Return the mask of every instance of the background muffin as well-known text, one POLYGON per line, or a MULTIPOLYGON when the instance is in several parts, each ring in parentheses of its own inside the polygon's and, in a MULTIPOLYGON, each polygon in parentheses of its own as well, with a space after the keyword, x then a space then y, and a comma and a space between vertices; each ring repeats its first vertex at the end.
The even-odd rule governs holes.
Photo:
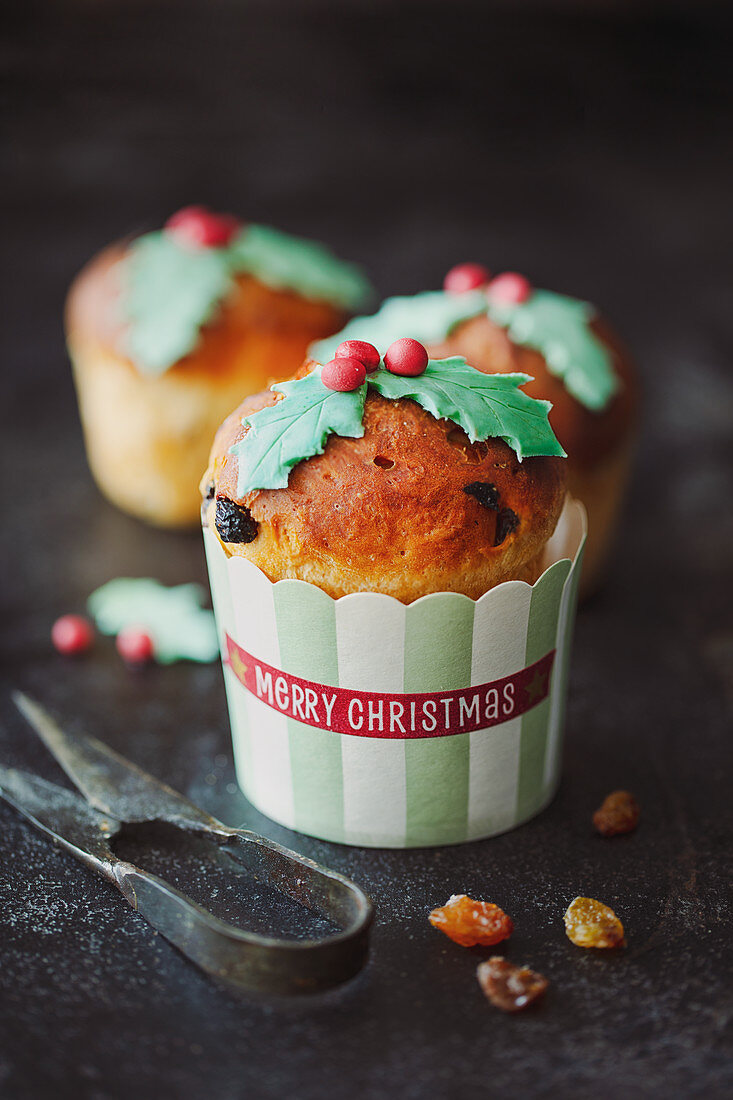
POLYGON ((628 354, 605 321, 587 303, 543 290, 534 290, 524 277, 510 272, 492 279, 481 265, 462 264, 448 273, 444 290, 388 299, 374 316, 354 318, 340 333, 311 347, 312 355, 327 358, 343 339, 363 339, 385 344, 404 332, 424 342, 432 356, 463 354, 478 370, 488 373, 523 372, 533 379, 523 387, 529 395, 551 401, 550 423, 567 453, 567 476, 569 493, 584 502, 588 515, 588 537, 584 556, 583 590, 587 592, 596 584, 606 556, 628 477, 632 452, 638 396, 635 372, 628 354))
POLYGON ((368 300, 369 286, 357 268, 336 259, 325 247, 260 226, 242 225, 233 218, 194 207, 175 214, 164 229, 106 249, 79 274, 70 291, 66 309, 66 327, 90 466, 101 489, 116 505, 154 524, 177 527, 195 523, 198 517, 198 484, 217 425, 237 401, 298 368, 308 343, 341 327, 351 311, 368 300))

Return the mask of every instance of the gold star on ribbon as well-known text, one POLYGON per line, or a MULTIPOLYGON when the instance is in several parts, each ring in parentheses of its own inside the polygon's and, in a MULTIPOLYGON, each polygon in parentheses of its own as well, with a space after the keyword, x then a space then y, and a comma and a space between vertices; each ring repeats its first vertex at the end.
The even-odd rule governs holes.
POLYGON ((234 673, 241 682, 244 683, 248 669, 248 665, 244 662, 237 649, 232 649, 230 653, 229 660, 230 665, 234 673))
POLYGON ((546 693, 548 672, 538 669, 535 672, 532 680, 526 685, 525 689, 530 705, 533 705, 539 700, 543 698, 546 693))

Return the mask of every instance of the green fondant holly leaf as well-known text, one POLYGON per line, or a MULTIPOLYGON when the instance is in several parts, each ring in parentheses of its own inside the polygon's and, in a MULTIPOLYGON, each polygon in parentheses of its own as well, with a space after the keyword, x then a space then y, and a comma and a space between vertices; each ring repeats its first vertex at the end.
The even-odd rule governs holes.
POLYGON ((238 457, 238 496, 257 490, 287 487, 290 470, 301 460, 323 453, 329 435, 336 434, 343 437, 358 438, 364 435, 362 420, 366 395, 366 383, 354 391, 346 392, 329 390, 321 380, 319 369, 300 379, 274 385, 272 389, 285 395, 282 400, 244 418, 243 422, 250 430, 230 451, 238 457))
POLYGON ((354 309, 365 303, 372 294, 370 285, 358 267, 340 260, 325 246, 317 242, 293 236, 266 226, 250 224, 235 239, 229 249, 230 261, 234 270, 248 273, 272 288, 293 290, 307 298, 328 302, 346 309, 354 309))
POLYGON ((199 662, 212 662, 218 656, 218 641, 213 612, 202 607, 205 592, 199 584, 191 583, 168 588, 151 578, 115 578, 98 589, 88 598, 88 609, 101 633, 114 636, 126 626, 139 626, 147 631, 153 643, 155 660, 162 664, 169 664, 183 659, 199 662))
POLYGON ((386 299, 374 315, 354 317, 340 332, 311 346, 308 354, 322 364, 333 358, 339 344, 346 340, 365 340, 384 351, 396 340, 406 336, 417 340, 426 346, 442 343, 455 327, 462 322, 485 312, 487 304, 485 292, 478 290, 458 294, 441 291, 429 291, 407 296, 398 296, 386 299))
POLYGON ((526 374, 484 374, 469 365, 463 357, 451 357, 443 360, 430 360, 424 373, 416 377, 396 375, 382 369, 368 378, 369 385, 388 399, 411 398, 438 419, 446 418, 459 425, 473 442, 490 438, 502 438, 515 452, 520 461, 525 457, 544 455, 566 456, 548 423, 549 402, 533 399, 518 388, 531 379, 526 374))
POLYGON ((519 304, 496 304, 489 302, 489 317, 506 329, 510 339, 516 343, 539 351, 544 357, 550 372, 561 378, 568 392, 581 403, 593 411, 602 411, 618 389, 618 380, 615 374, 610 353, 589 326, 595 312, 588 303, 543 290, 535 290, 526 302, 519 304))
POLYGON ((226 249, 189 249, 177 243, 173 235, 163 232, 145 234, 133 242, 124 264, 125 288, 122 307, 128 327, 125 350, 144 373, 155 375, 162 374, 174 363, 192 351, 198 342, 201 327, 211 320, 233 285, 226 249))
POLYGON ((249 430, 229 451, 238 457, 238 497, 254 491, 287 487, 290 470, 299 462, 323 452, 330 434, 356 439, 365 435, 362 421, 368 385, 387 399, 411 398, 438 419, 450 419, 462 428, 472 442, 492 437, 504 439, 520 458, 542 455, 566 456, 548 423, 549 402, 533 399, 518 388, 531 379, 525 374, 485 375, 468 365, 464 357, 453 357, 441 360, 430 360, 424 373, 416 377, 396 376, 382 367, 359 388, 351 392, 333 391, 322 385, 319 368, 303 378, 274 385, 272 389, 284 395, 281 401, 242 419, 249 430))
POLYGON ((593 411, 602 411, 616 392, 619 385, 608 349, 595 335, 590 326, 594 313, 593 307, 584 302, 543 290, 535 290, 527 302, 515 306, 489 302, 484 291, 476 290, 460 294, 436 291, 386 299, 374 315, 353 318, 338 334, 313 344, 309 350, 311 357, 321 362, 331 359, 341 341, 352 339, 367 340, 383 350, 399 337, 410 336, 427 346, 441 343, 463 321, 487 312, 493 321, 505 328, 514 343, 534 348, 543 354, 552 373, 561 378, 569 393, 582 404, 593 411))
POLYGON ((358 266, 341 261, 325 246, 262 226, 246 225, 226 247, 188 248, 167 231, 149 232, 133 242, 123 263, 122 316, 127 325, 125 350, 144 374, 160 375, 196 347, 202 327, 213 318, 224 300, 234 288, 236 275, 248 273, 272 288, 291 290, 305 297, 350 310, 364 304, 373 295, 370 285, 358 266))

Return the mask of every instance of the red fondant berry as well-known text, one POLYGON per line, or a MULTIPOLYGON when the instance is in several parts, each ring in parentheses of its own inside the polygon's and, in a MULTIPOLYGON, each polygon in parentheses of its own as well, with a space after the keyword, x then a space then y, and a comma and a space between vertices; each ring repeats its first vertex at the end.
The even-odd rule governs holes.
POLYGON ((385 367, 392 373, 405 376, 418 376, 424 372, 428 363, 428 354, 424 346, 419 341, 406 337, 397 340, 391 344, 384 356, 385 367))
POLYGON ((85 651, 90 648, 94 638, 94 630, 90 622, 84 617, 73 614, 67 614, 56 620, 52 627, 51 634, 52 643, 59 653, 67 655, 74 655, 85 651))
POLYGON ((202 206, 194 205, 181 209, 166 221, 165 230, 174 237, 178 242, 190 248, 222 247, 228 245, 240 226, 240 222, 232 215, 215 213, 202 206))
POLYGON ((323 365, 321 376, 322 383, 329 389, 336 391, 351 391, 356 389, 364 383, 366 376, 366 367, 360 360, 350 357, 338 357, 323 365))
POLYGON ((335 358, 354 358, 363 364, 367 372, 373 372, 378 368, 381 357, 375 346, 365 341, 353 340, 348 340, 341 343, 336 350, 335 358))
POLYGON ((145 664, 152 660, 154 653, 154 646, 151 638, 144 628, 137 626, 128 626, 121 629, 116 638, 116 649, 125 662, 135 666, 145 664))
POLYGON ((470 262, 466 262, 455 266, 446 274, 444 281, 444 289, 451 293, 462 293, 476 289, 488 283, 491 277, 489 270, 481 264, 470 262))
POLYGON ((510 305, 523 303, 529 298, 532 292, 532 287, 528 279, 522 275, 514 272, 505 272, 495 277, 489 284, 487 288, 487 294, 489 298, 497 303, 510 305))

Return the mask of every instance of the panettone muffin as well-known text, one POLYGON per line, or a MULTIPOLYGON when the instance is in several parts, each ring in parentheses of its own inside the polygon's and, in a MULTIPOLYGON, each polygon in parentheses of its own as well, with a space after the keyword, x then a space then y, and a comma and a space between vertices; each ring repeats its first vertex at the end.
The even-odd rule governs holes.
POLYGON ((344 341, 323 366, 310 360, 295 377, 245 401, 220 428, 202 484, 204 541, 220 642, 238 781, 257 809, 290 828, 340 843, 399 848, 454 843, 491 836, 526 821, 550 802, 560 774, 563 711, 585 524, 583 505, 566 498, 564 453, 548 422, 549 403, 526 395, 527 375, 481 373, 460 356, 434 360, 415 339, 399 338, 383 354, 366 341, 344 341))
POLYGON ((398 340, 381 361, 373 347, 372 358, 352 345, 323 367, 308 362, 297 379, 246 399, 219 429, 202 485, 205 520, 229 553, 249 559, 272 581, 293 577, 314 584, 334 598, 360 591, 385 593, 407 604, 433 592, 459 592, 473 599, 506 580, 537 580, 543 550, 557 523, 566 496, 563 453, 547 422, 548 403, 531 399, 519 389, 527 380, 522 374, 486 377, 459 357, 430 361, 415 340, 398 340), (368 374, 357 353, 373 368, 368 374))
POLYGON ((354 318, 339 334, 311 346, 310 354, 319 359, 328 359, 343 340, 368 340, 383 347, 403 333, 422 341, 432 356, 463 355, 480 371, 488 373, 522 372, 531 378, 523 388, 533 397, 549 400, 552 406, 548 419, 567 454, 568 491, 586 505, 589 529, 584 559, 582 588, 586 593, 596 585, 608 548, 628 477, 635 431, 638 391, 633 363, 612 330, 587 303, 547 291, 533 289, 524 278, 511 272, 492 279, 480 265, 464 264, 449 272, 444 290, 388 299, 374 316, 354 318))
POLYGON ((340 328, 351 313, 369 300, 370 288, 358 268, 339 260, 324 247, 262 226, 241 224, 234 219, 193 206, 173 215, 164 229, 109 247, 89 263, 73 283, 66 306, 66 328, 90 466, 101 489, 119 508, 161 526, 187 526, 197 522, 199 507, 197 486, 216 429, 233 405, 280 377, 286 377, 299 367, 309 343, 340 328))

